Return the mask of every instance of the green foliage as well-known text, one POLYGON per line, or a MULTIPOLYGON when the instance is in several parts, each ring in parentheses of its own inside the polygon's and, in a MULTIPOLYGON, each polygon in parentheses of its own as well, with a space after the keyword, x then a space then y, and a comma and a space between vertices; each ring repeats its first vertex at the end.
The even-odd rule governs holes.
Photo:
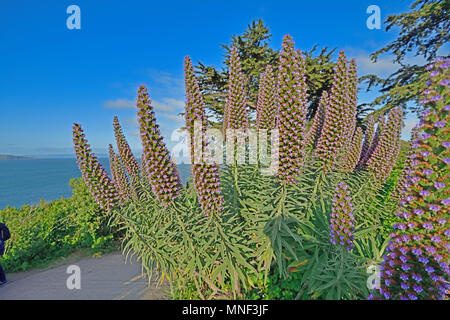
POLYGON ((142 260, 144 270, 150 277, 155 277, 161 282, 169 279, 173 299, 365 299, 369 293, 366 283, 368 278, 367 267, 381 263, 382 255, 389 239, 390 225, 385 223, 394 217, 395 206, 386 206, 384 190, 375 188, 371 175, 364 171, 349 173, 337 171, 325 174, 318 163, 309 159, 295 185, 280 185, 274 177, 262 175, 257 165, 224 166, 221 171, 221 182, 225 201, 223 214, 206 216, 201 211, 191 182, 182 192, 182 196, 167 206, 160 203, 150 194, 113 211, 114 222, 124 233, 123 244, 127 254, 134 254, 142 260), (335 187, 341 180, 350 186, 356 222, 355 239, 355 248, 350 252, 330 242, 329 216, 335 187))
POLYGON ((69 185, 73 188, 73 196, 67 199, 63 198, 47 203, 43 200, 36 206, 25 205, 20 208, 8 207, 0 212, 0 220, 6 223, 11 232, 11 239, 6 242, 6 251, 0 262, 7 272, 23 271, 33 267, 43 266, 57 258, 65 256, 78 249, 90 248, 93 253, 107 251, 112 248, 114 235, 107 225, 106 215, 94 201, 82 179, 70 179, 69 185))

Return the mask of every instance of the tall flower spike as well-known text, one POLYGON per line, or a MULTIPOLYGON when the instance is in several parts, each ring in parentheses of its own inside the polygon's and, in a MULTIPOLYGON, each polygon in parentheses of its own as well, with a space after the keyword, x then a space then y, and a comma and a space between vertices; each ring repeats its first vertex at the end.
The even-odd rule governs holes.
POLYGON ((367 117, 367 121, 364 140, 361 153, 361 158, 360 158, 358 163, 357 168, 360 169, 364 166, 370 156, 369 151, 369 149, 371 145, 374 138, 375 122, 375 118, 372 114, 367 117))
POLYGON ((226 132, 228 128, 228 105, 227 101, 224 105, 223 116, 222 129, 222 133, 223 137, 226 137, 226 132))
POLYGON ((116 141, 118 151, 119 155, 123 162, 125 168, 127 172, 130 176, 139 175, 139 164, 135 158, 127 141, 123 133, 117 116, 115 116, 113 120, 114 133, 116 141))
POLYGON ((265 95, 264 97, 265 91, 265 76, 266 74, 267 73, 263 72, 260 74, 259 81, 258 94, 256 110, 256 122, 257 128, 260 128, 260 123, 262 116, 262 112, 264 105, 265 101, 265 95))
POLYGON ((227 129, 236 129, 247 130, 249 126, 249 122, 246 108, 246 91, 244 85, 244 76, 241 70, 241 65, 239 55, 236 47, 233 46, 231 52, 230 59, 228 89, 228 96, 226 110, 226 121, 227 129))
POLYGON ((143 160, 143 167, 152 187, 152 191, 159 200, 166 204, 179 196, 181 187, 179 183, 180 179, 174 163, 171 159, 170 154, 164 142, 160 132, 146 87, 143 85, 139 87, 137 100, 138 112, 137 111, 140 134, 143 148, 142 162, 143 160))
POLYGON ((132 195, 131 189, 129 183, 127 176, 121 162, 119 155, 115 153, 112 145, 110 143, 109 148, 109 152, 110 168, 112 180, 118 191, 120 196, 120 202, 123 203, 131 199, 132 195))
POLYGON ((191 167, 195 189, 201 206, 204 213, 208 215, 214 212, 220 213, 223 208, 223 198, 220 187, 220 183, 219 172, 216 164, 212 160, 210 152, 208 148, 205 135, 206 129, 206 125, 203 100, 197 80, 195 77, 191 61, 189 57, 185 57, 184 65, 185 73, 186 103, 185 120, 186 118, 186 127, 190 137, 191 167), (200 131, 201 139, 195 139, 194 134, 195 132, 194 127, 195 123, 202 123, 202 128, 200 131), (195 156, 194 153, 195 149, 202 153, 203 163, 192 163, 195 156), (201 145, 195 148, 195 141, 201 140, 201 145))
POLYGON ((367 169, 374 174, 375 180, 380 185, 385 182, 385 181, 394 167, 397 159, 400 147, 400 140, 402 120, 403 114, 401 108, 395 108, 390 111, 387 123, 383 129, 376 147, 367 163, 367 169))
POLYGON ((305 130, 307 103, 307 90, 305 74, 305 60, 300 51, 296 51, 294 47, 294 42, 290 36, 286 35, 283 39, 282 49, 280 55, 278 78, 278 96, 279 114, 277 122, 277 126, 279 130, 279 162, 278 177, 281 183, 292 184, 296 182, 296 178, 303 163, 304 151, 302 147, 305 142, 305 130))
POLYGON ((277 109, 276 100, 276 82, 272 66, 267 64, 265 72, 261 73, 258 93, 257 110, 257 129, 267 129, 269 130, 275 128, 276 124, 277 109))
POLYGON ((338 245, 342 245, 346 250, 351 251, 354 246, 353 242, 355 227, 355 219, 353 215, 353 206, 351 200, 349 186, 342 182, 337 185, 334 196, 332 211, 330 215, 330 230, 331 228, 330 239, 331 243, 338 245))
POLYGON ((352 140, 353 134, 355 130, 356 126, 357 99, 358 87, 358 80, 356 63, 355 59, 352 59, 349 64, 348 69, 348 87, 347 106, 347 110, 346 114, 348 117, 346 120, 346 124, 345 128, 347 129, 346 134, 346 141, 344 141, 344 145, 350 145, 352 140))
POLYGON ((384 127, 386 124, 386 120, 384 115, 381 115, 378 120, 377 127, 374 136, 370 145, 367 152, 363 155, 365 156, 361 158, 360 163, 361 168, 362 168, 366 167, 368 161, 372 155, 377 146, 382 134, 384 127))
POLYGON ((392 241, 389 245, 381 267, 381 279, 380 288, 375 296, 387 299, 400 299, 409 300, 424 299, 433 300, 449 298, 449 239, 450 235, 449 194, 449 171, 450 145, 449 141, 450 131, 448 124, 450 119, 449 69, 450 59, 446 58, 438 61, 429 67, 430 77, 428 87, 423 93, 425 97, 422 101, 425 109, 416 141, 413 145, 415 157, 412 166, 412 173, 404 196, 400 201, 400 208, 397 213, 400 222, 394 225, 395 231, 391 235, 392 241))
POLYGON ((99 204, 102 209, 109 210, 114 207, 117 206, 119 198, 119 194, 114 184, 108 176, 106 171, 99 162, 96 156, 92 151, 83 131, 80 124, 74 123, 73 128, 73 142, 78 166, 81 172, 83 179, 95 201, 99 204))
POLYGON ((354 134, 349 149, 348 147, 348 152, 347 157, 343 165, 344 170, 347 172, 352 172, 355 168, 357 164, 360 157, 362 146, 362 129, 359 127, 357 127, 354 134))
POLYGON ((317 145, 316 154, 323 164, 325 172, 332 171, 337 154, 339 155, 346 139, 351 110, 349 110, 348 97, 350 93, 348 85, 348 68, 344 52, 340 51, 338 60, 335 69, 332 86, 330 92, 328 105, 325 111, 325 116, 323 128, 317 145))
POLYGON ((418 143, 417 138, 418 128, 414 127, 411 132, 410 144, 405 162, 404 162, 402 171, 395 187, 390 196, 398 200, 402 199, 409 185, 409 180, 413 171, 412 167, 414 166, 415 150, 416 144, 418 143))
POLYGON ((319 104, 313 119, 313 123, 307 134, 307 138, 306 145, 310 146, 314 148, 319 138, 321 133, 325 115, 325 110, 327 106, 328 102, 328 92, 323 90, 319 104))

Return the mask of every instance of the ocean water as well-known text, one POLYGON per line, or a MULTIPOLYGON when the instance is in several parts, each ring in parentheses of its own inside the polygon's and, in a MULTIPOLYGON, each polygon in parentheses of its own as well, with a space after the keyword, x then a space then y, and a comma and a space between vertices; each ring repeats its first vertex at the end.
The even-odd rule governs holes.
MULTIPOLYGON (((0 209, 4 209, 8 205, 12 207, 20 207, 25 204, 32 205, 38 204, 41 198, 47 202, 65 197, 66 198, 72 196, 72 191, 68 183, 71 178, 81 177, 81 174, 76 163, 76 159, 34 159, 30 160, 0 160, 0 209)), ((178 166, 181 178, 185 184, 190 175, 190 165, 182 164, 178 166)), ((109 173, 109 160, 106 158, 98 158, 101 163, 109 173)))

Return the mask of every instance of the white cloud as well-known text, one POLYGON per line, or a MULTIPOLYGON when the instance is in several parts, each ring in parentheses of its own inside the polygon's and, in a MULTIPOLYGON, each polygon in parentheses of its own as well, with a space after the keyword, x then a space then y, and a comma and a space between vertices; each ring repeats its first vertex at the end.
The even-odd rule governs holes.
MULTIPOLYGON (((177 112, 175 113, 181 112, 184 108, 184 101, 172 98, 162 98, 162 101, 153 100, 151 104, 155 110, 166 112, 177 112)), ((109 100, 104 103, 104 107, 106 108, 119 109, 123 109, 136 108, 136 102, 132 100, 124 99, 120 98, 115 100, 109 100)))
POLYGON ((375 64, 370 58, 369 55, 359 55, 354 57, 356 61, 358 69, 358 73, 361 75, 370 74, 375 74, 379 76, 383 76, 388 75, 395 71, 398 67, 398 65, 394 64, 391 59, 387 58, 379 58, 375 64))
POLYGON ((176 123, 182 123, 184 122, 184 118, 181 115, 177 114, 172 114, 162 113, 161 115, 166 118, 176 123))
POLYGON ((109 100, 104 103, 104 107, 107 108, 121 109, 132 108, 136 107, 136 102, 133 100, 124 99, 118 98, 120 99, 113 100, 109 100))
POLYGON ((124 124, 129 127, 137 127, 138 125, 138 123, 137 116, 133 117, 127 118, 124 119, 124 124))
MULTIPOLYGON (((378 56, 377 62, 373 62, 370 57, 371 53, 361 49, 355 48, 347 48, 346 53, 348 58, 355 58, 357 65, 358 71, 358 75, 361 76, 368 74, 374 74, 380 77, 386 77, 394 72, 399 69, 400 65, 394 62, 394 55, 390 54, 386 54, 378 56)), ((402 63, 413 65, 422 65, 426 63, 425 58, 411 55, 407 55, 402 63)))
POLYGON ((150 79, 149 87, 150 95, 151 97, 154 93, 158 96, 163 96, 170 92, 170 96, 177 98, 183 97, 185 92, 184 81, 184 76, 176 76, 170 73, 160 70, 148 69, 147 74, 150 79))
POLYGON ((402 129, 402 138, 405 140, 409 140, 412 128, 413 128, 418 124, 419 120, 413 113, 410 117, 406 118, 404 122, 404 126, 402 129))
POLYGON ((162 101, 153 101, 152 104, 156 111, 157 110, 168 112, 173 111, 181 112, 182 109, 183 111, 184 105, 184 101, 175 99, 173 98, 163 98, 162 101))

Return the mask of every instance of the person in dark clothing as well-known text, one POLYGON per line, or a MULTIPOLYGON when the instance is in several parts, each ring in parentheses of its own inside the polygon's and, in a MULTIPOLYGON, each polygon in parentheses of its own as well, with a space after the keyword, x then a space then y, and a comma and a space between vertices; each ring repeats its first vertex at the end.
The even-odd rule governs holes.
POLYGON ((7 280, 3 269, 1 265, 0 266, 0 287, 6 284, 7 282, 7 280))
MULTIPOLYGON (((9 239, 10 238, 10 234, 9 230, 4 223, 0 223, 0 255, 1 257, 4 253, 5 249, 5 241, 9 239)), ((0 264, 0 286, 2 286, 7 283, 7 280, 3 269, 0 264)))

